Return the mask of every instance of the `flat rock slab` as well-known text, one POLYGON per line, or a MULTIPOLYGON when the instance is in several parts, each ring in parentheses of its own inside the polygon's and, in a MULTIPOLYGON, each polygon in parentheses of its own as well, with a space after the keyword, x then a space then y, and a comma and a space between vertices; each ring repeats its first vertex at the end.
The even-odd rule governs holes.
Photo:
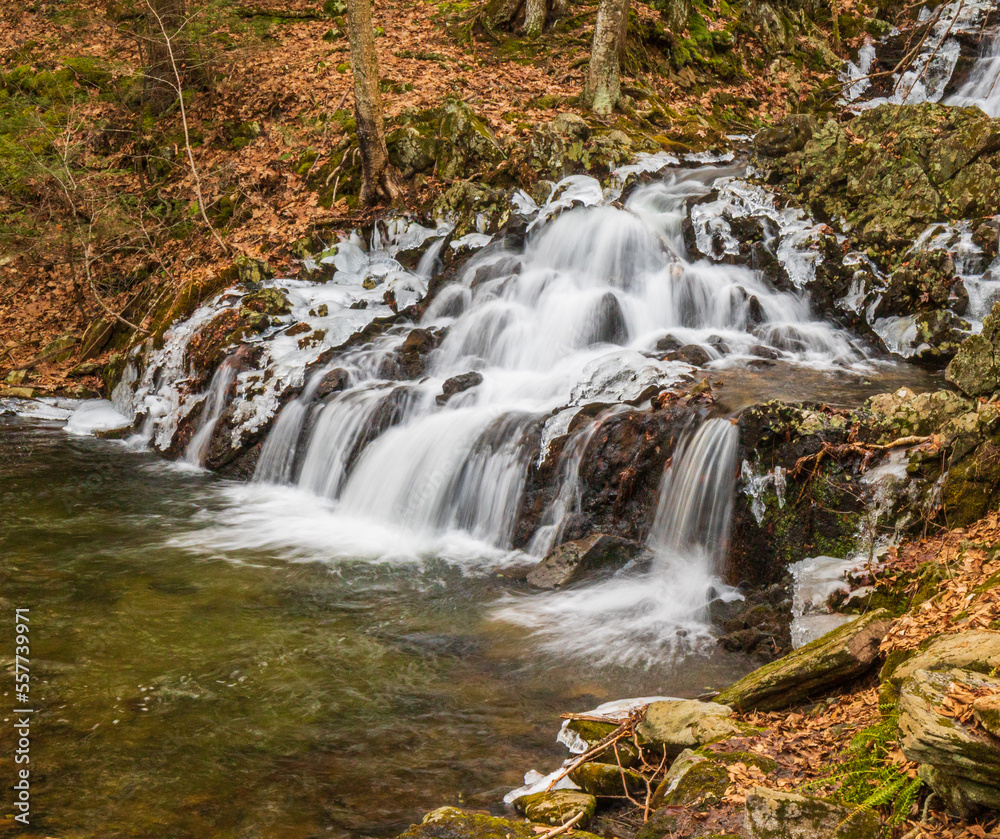
POLYGON ((746 799, 746 831, 749 839, 872 839, 880 835, 879 819, 873 812, 831 802, 825 799, 757 787, 746 799))
MULTIPOLYGON (((988 709, 985 700, 988 696, 994 703, 1000 692, 1000 678, 960 669, 942 671, 917 670, 902 686, 899 703, 900 713, 901 747, 907 758, 921 764, 920 775, 945 803, 951 813, 964 817, 972 815, 982 808, 1000 810, 1000 740, 985 730, 972 726, 944 713, 946 700, 950 694, 972 695, 984 693, 980 708, 988 709)), ((976 715, 975 701, 972 714, 976 715)))
POLYGON ((955 668, 988 671, 1000 667, 1000 632, 985 630, 975 630, 937 637, 911 657, 896 667, 889 676, 889 681, 898 688, 918 671, 946 670, 955 668))
POLYGON ((683 751, 732 737, 746 736, 757 732, 753 728, 732 719, 733 711, 729 706, 695 700, 669 700, 651 703, 647 709, 645 719, 635 727, 641 744, 664 747, 668 756, 675 757, 683 751))
POLYGON ((597 533, 579 540, 562 543, 544 558, 528 575, 527 580, 533 586, 544 589, 556 589, 585 580, 609 576, 649 550, 644 545, 617 537, 597 533))
MULTIPOLYGON (((442 807, 427 814, 419 825, 413 825, 397 839, 537 839, 538 834, 531 823, 495 817, 482 813, 463 810, 453 807, 442 807)), ((593 834, 575 830, 572 835, 581 839, 600 839, 593 834)))
POLYGON ((742 711, 772 711, 803 703, 815 694, 852 681, 870 670, 878 659, 880 643, 892 624, 887 610, 878 610, 837 628, 818 639, 751 673, 715 697, 715 701, 742 711))

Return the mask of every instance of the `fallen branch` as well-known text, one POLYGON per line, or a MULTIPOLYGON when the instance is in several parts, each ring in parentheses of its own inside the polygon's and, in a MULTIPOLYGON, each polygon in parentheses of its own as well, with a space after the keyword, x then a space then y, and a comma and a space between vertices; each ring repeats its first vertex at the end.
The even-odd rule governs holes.
POLYGON ((567 832, 581 820, 585 814, 585 811, 582 811, 562 825, 544 833, 539 835, 538 839, 549 839, 567 832))
POLYGON ((789 474, 793 478, 798 477, 811 462, 816 469, 824 457, 829 456, 837 458, 851 454, 858 454, 869 458, 875 454, 897 448, 913 446, 931 443, 937 445, 939 440, 935 434, 928 436, 910 436, 899 438, 886 444, 875 444, 849 443, 838 445, 824 443, 821 449, 816 453, 799 458, 789 474))
POLYGON ((595 756, 603 752, 610 746, 622 739, 631 735, 636 724, 645 718, 645 708, 630 714, 629 718, 622 723, 614 730, 589 749, 567 764, 552 778, 545 791, 551 790, 555 783, 565 777, 575 769, 595 756))

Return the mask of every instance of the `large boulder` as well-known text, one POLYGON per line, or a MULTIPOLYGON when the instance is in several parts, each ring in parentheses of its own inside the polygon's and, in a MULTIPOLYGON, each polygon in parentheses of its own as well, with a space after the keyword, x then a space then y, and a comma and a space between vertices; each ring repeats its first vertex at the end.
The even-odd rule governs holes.
POLYGON ((817 693, 848 683, 869 671, 878 660, 880 644, 891 624, 888 611, 880 609, 837 628, 818 639, 751 673, 718 695, 715 701, 743 711, 756 710, 767 711, 776 710, 802 703, 817 693))
POLYGON ((720 803, 729 786, 729 774, 725 765, 689 749, 684 751, 675 759, 663 780, 655 791, 651 801, 652 806, 661 806, 670 807, 681 806, 707 809, 720 803))
MULTIPOLYGON (((420 824, 412 826, 397 839, 537 839, 538 834, 531 823, 495 817, 479 812, 472 812, 453 807, 442 807, 427 814, 420 824)), ((592 834, 576 830, 573 835, 582 839, 599 839, 592 834)))
POLYGON ((903 684, 899 700, 900 714, 901 747, 907 758, 921 764, 920 775, 945 803, 949 811, 958 816, 967 817, 984 808, 1000 811, 1000 739, 986 730, 973 725, 973 701, 980 695, 994 696, 1000 693, 1000 678, 958 668, 941 671, 917 670, 903 684), (971 707, 968 716, 963 711, 963 703, 971 707))
POLYGON ((1000 303, 996 303, 988 316, 984 319, 982 333, 966 338, 947 368, 945 374, 947 380, 970 397, 990 396, 1000 390, 1000 358, 997 351, 1000 343, 1000 303))
POLYGON ((566 542, 553 549, 528 575, 528 582, 535 587, 545 589, 557 589, 577 582, 609 575, 648 551, 644 545, 617 537, 598 533, 582 539, 566 542))
POLYGON ((666 700, 650 703, 646 711, 645 719, 635 727, 640 744, 664 749, 668 757, 676 757, 683 751, 732 737, 746 736, 757 731, 734 719, 732 708, 718 703, 693 700, 666 700))
POLYGON ((746 830, 748 839, 872 839, 880 834, 879 818, 871 810, 842 805, 821 798, 757 787, 746 799, 746 830))
POLYGON ((985 630, 975 630, 936 637, 920 649, 914 655, 897 666, 890 672, 883 673, 883 677, 897 688, 920 671, 937 671, 957 668, 975 670, 988 673, 1000 667, 1000 632, 985 630))

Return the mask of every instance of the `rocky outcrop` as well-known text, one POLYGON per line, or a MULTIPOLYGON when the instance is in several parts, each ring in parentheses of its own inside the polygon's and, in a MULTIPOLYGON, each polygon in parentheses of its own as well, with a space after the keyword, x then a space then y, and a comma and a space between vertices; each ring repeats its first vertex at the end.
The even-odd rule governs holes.
POLYGON ((714 701, 744 711, 771 711, 799 704, 820 692, 829 690, 853 681, 873 668, 879 657, 879 646, 891 624, 886 610, 879 610, 844 625, 782 658, 754 671, 719 694, 714 701))
POLYGON ((977 670, 988 673, 1000 667, 1000 633, 984 629, 934 637, 913 655, 889 671, 882 674, 883 679, 898 687, 920 671, 950 670, 955 668, 977 670))
POLYGON ((528 575, 527 580, 533 586, 544 589, 555 589, 586 580, 594 580, 611 575, 629 562, 649 552, 644 545, 617 537, 596 533, 582 539, 561 544, 546 556, 528 575))
POLYGON ((756 730, 733 718, 733 709, 723 704, 693 700, 666 700, 652 703, 648 706, 644 720, 635 727, 640 744, 663 749, 668 756, 675 757, 686 749, 691 749, 732 737, 746 736, 756 730))
POLYGON ((770 130, 756 146, 757 165, 770 171, 770 182, 779 184, 824 220, 845 219, 857 241, 878 247, 906 247, 930 224, 939 220, 988 216, 1000 213, 1000 124, 976 109, 958 109, 932 104, 901 107, 885 105, 864 111, 844 125, 832 119, 821 125, 800 125, 802 120, 770 130))
POLYGON ((958 668, 938 671, 917 670, 903 683, 899 699, 900 713, 901 746, 907 758, 920 763, 920 776, 943 800, 951 813, 966 817, 984 808, 1000 810, 1000 740, 986 729, 973 725, 973 720, 964 721, 961 711, 956 712, 956 706, 978 695, 996 696, 1000 691, 1000 678, 958 668))
POLYGON ((871 839, 881 833, 878 815, 867 809, 842 805, 820 798, 758 787, 746 797, 746 828, 748 839, 871 839))

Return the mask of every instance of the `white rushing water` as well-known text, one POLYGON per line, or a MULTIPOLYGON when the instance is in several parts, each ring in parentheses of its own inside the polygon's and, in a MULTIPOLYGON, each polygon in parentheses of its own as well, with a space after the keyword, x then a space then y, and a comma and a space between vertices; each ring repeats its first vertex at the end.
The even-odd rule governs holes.
POLYGON ((663 477, 655 519, 647 542, 654 556, 648 568, 625 568, 610 579, 599 584, 519 598, 512 597, 498 609, 497 617, 529 627, 544 648, 562 654, 577 655, 599 664, 621 663, 650 666, 656 662, 708 648, 714 642, 706 621, 705 608, 713 598, 734 599, 737 595, 718 579, 727 544, 737 471, 738 431, 728 419, 707 420, 680 445, 663 477))
MULTIPOLYGON (((524 244, 483 237, 447 242, 448 225, 429 228, 395 222, 365 245, 357 234, 343 240, 321 260, 335 269, 327 283, 283 280, 268 283, 285 290, 292 310, 260 338, 253 368, 220 367, 203 393, 189 392, 186 349, 195 334, 223 309, 240 307, 241 292, 230 290, 172 329, 141 372, 130 366, 115 403, 142 419, 142 439, 165 450, 186 413, 199 417, 185 454, 190 463, 203 463, 216 434, 250 434, 270 421, 252 484, 230 488, 233 503, 185 545, 200 552, 277 548, 304 559, 409 559, 431 554, 471 564, 524 560, 513 542, 531 467, 542 464, 553 441, 574 429, 560 448, 552 499, 525 547, 537 559, 559 543, 582 501, 581 469, 591 438, 603 422, 644 394, 692 380, 695 367, 667 357, 669 349, 695 344, 711 368, 738 366, 763 356, 794 367, 870 373, 865 351, 846 332, 812 316, 805 290, 822 259, 818 227, 797 209, 779 209, 770 193, 740 180, 738 168, 681 168, 668 155, 619 174, 620 179, 666 166, 661 180, 634 190, 623 203, 617 188, 603 190, 594 178, 575 176, 556 186, 543 207, 520 194, 514 204, 529 222, 524 244), (489 241, 451 283, 442 287, 417 325, 395 327, 320 364, 320 356, 389 310, 382 299, 389 285, 401 306, 420 298, 436 270, 442 247, 477 247, 489 241), (741 246, 734 225, 750 216, 761 220, 765 243, 787 272, 791 290, 777 291, 759 272, 730 263, 741 246), (417 268, 409 272, 395 257, 415 242, 426 250, 417 268), (305 343, 285 330, 303 322, 322 337, 305 343), (298 392, 279 409, 283 391, 298 392), (218 430, 223 414, 234 421, 218 430)), ((703 610, 711 594, 726 590, 719 582, 735 479, 736 428, 727 419, 705 422, 675 453, 652 525, 653 570, 617 578, 590 590, 535 597, 528 609, 508 602, 497 615, 530 626, 544 645, 581 652, 600 646, 608 661, 644 657, 646 663, 709 641, 703 610)))
POLYGON ((1000 31, 984 41, 983 51, 962 87, 952 96, 947 99, 946 104, 964 107, 978 107, 991 117, 1000 117, 1000 31))

